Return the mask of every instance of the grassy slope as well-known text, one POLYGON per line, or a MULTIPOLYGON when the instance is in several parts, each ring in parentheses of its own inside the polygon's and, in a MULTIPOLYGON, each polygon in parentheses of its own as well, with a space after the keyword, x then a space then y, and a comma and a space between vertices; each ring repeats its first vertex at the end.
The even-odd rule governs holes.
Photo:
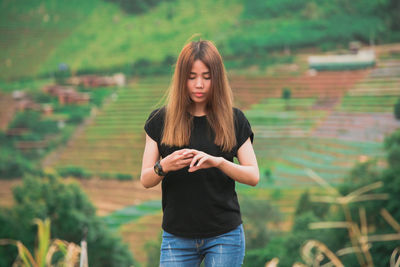
POLYGON ((62 61, 71 65, 73 69, 102 68, 131 63, 143 57, 153 61, 161 61, 168 55, 176 56, 184 43, 193 33, 202 33, 203 38, 208 38, 218 41, 226 31, 230 29, 237 14, 241 9, 240 5, 223 1, 189 1, 178 0, 172 3, 163 3, 144 15, 132 16, 124 15, 117 6, 109 3, 101 3, 80 27, 53 52, 51 56, 44 64, 40 71, 49 71, 57 62, 62 61), (166 14, 173 12, 173 17, 169 20, 166 14))
MULTIPOLYGON (((2 37, 0 41, 0 79, 52 73, 60 62, 64 62, 70 65, 73 70, 96 70, 127 66, 142 58, 152 61, 162 61, 168 56, 176 56, 185 42, 195 33, 201 33, 203 38, 214 40, 225 57, 248 59, 253 64, 264 64, 267 50, 324 45, 329 44, 332 49, 337 44, 345 44, 352 40, 367 40, 376 34, 388 31, 382 20, 373 13, 365 11, 365 7, 359 3, 349 10, 345 10, 335 2, 317 4, 312 1, 304 1, 293 8, 294 1, 274 2, 231 0, 200 0, 190 1, 178 0, 163 2, 143 15, 127 15, 117 5, 101 0, 78 1, 34 0, 9 1, 3 0, 0 4, 0 33, 2 37)), ((378 5, 369 2, 372 10, 378 5)))
POLYGON ((124 14, 117 5, 99 0, 81 1, 37 1, 14 2, 3 1, 1 5, 0 33, 2 34, 0 60, 4 64, 0 64, 0 79, 13 77, 43 74, 53 72, 61 62, 69 64, 73 70, 84 69, 100 69, 132 63, 139 59, 144 58, 154 61, 161 61, 168 55, 176 56, 183 45, 194 33, 201 33, 203 39, 211 39, 218 43, 233 26, 242 9, 240 2, 223 0, 219 1, 189 1, 177 0, 161 4, 145 14, 133 16, 124 14))
POLYGON ((69 1, 58 1, 25 0, 21 1, 0 1, 0 8, 0 79, 23 76, 28 76, 33 75, 39 72, 41 64, 49 57, 53 50, 61 44, 85 18, 89 15, 99 2, 98 0, 79 1, 75 0, 69 1))

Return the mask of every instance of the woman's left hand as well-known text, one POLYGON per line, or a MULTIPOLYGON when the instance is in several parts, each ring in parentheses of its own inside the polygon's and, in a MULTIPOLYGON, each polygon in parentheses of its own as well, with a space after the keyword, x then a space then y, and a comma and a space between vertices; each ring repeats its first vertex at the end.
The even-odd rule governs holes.
POLYGON ((200 169, 204 169, 213 167, 217 167, 222 163, 224 159, 222 157, 218 157, 212 156, 204 152, 193 149, 189 151, 194 155, 192 160, 189 166, 189 172, 193 172, 198 170, 200 169))

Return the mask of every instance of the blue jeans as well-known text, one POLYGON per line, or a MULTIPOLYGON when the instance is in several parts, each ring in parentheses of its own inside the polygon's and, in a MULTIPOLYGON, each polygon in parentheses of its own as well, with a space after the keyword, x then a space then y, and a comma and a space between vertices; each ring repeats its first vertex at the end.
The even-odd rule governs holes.
POLYGON ((242 265, 245 252, 245 240, 243 226, 241 225, 235 229, 227 233, 215 237, 195 239, 178 237, 164 231, 162 238, 160 262, 160 267, 188 267, 199 266, 203 259, 206 267, 234 267, 242 265))

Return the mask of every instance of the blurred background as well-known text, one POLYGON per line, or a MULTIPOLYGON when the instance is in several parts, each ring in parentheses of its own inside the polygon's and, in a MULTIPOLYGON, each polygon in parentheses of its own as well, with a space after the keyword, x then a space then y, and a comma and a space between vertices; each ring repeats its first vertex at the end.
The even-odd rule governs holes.
POLYGON ((197 32, 202 39, 213 40, 223 57, 237 107, 242 108, 255 133, 254 146, 260 168, 260 183, 254 188, 240 184, 237 187, 246 233, 247 246, 244 266, 395 266, 400 248, 400 2, 396 0, 0 0, 0 266, 11 266, 16 259, 21 265, 29 253, 21 249, 21 243, 33 254, 27 266, 33 266, 33 262, 49 265, 58 262, 76 266, 85 261, 79 254, 79 248, 70 262, 65 248, 73 243, 83 248, 81 255, 85 256, 82 240, 86 241, 89 266, 158 266, 162 212, 160 187, 145 190, 138 181, 145 139, 143 126, 151 110, 163 105, 163 96, 169 85, 176 59, 183 45, 197 32), (35 219, 50 219, 46 233, 35 219), (55 239, 63 240, 63 246, 51 242, 55 239), (43 254, 52 258, 45 264, 43 254))

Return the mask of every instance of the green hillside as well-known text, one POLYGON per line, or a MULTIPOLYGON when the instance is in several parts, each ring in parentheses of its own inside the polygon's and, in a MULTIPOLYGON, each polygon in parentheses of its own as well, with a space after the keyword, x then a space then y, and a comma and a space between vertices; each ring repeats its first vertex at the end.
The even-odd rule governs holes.
POLYGON ((37 0, 34 5, 27 1, 20 1, 17 6, 10 3, 2 3, 2 13, 7 15, 1 21, 1 29, 4 39, 1 44, 7 48, 0 55, 0 61, 9 63, 5 65, 0 65, 1 78, 29 75, 48 74, 54 71, 59 63, 67 63, 74 71, 91 69, 98 70, 128 65, 141 59, 152 61, 163 61, 166 57, 176 56, 183 44, 195 33, 201 33, 203 38, 219 42, 235 22, 241 11, 242 7, 238 1, 187 1, 179 0, 162 3, 147 13, 140 15, 128 15, 123 12, 118 5, 99 0, 93 0, 82 4, 77 1, 68 2, 48 1, 41 3, 37 0), (28 33, 15 39, 21 32, 28 33))
POLYGON ((200 33, 202 38, 214 40, 225 58, 228 67, 240 67, 251 64, 265 65, 265 61, 272 62, 269 51, 280 51, 312 46, 324 49, 346 47, 349 41, 358 40, 365 43, 373 42, 380 43, 400 40, 400 28, 397 21, 397 12, 388 12, 399 7, 394 0, 377 1, 346 1, 340 0, 320 2, 315 0, 285 1, 204 0, 189 1, 179 0, 161 1, 158 5, 139 14, 126 13, 119 5, 109 1, 95 0, 86 1, 22 0, 20 1, 0 1, 0 48, 0 79, 42 75, 51 75, 60 63, 67 63, 75 72, 112 71, 123 71, 130 74, 149 64, 161 64, 166 68, 171 65, 183 44, 195 33, 200 33))

